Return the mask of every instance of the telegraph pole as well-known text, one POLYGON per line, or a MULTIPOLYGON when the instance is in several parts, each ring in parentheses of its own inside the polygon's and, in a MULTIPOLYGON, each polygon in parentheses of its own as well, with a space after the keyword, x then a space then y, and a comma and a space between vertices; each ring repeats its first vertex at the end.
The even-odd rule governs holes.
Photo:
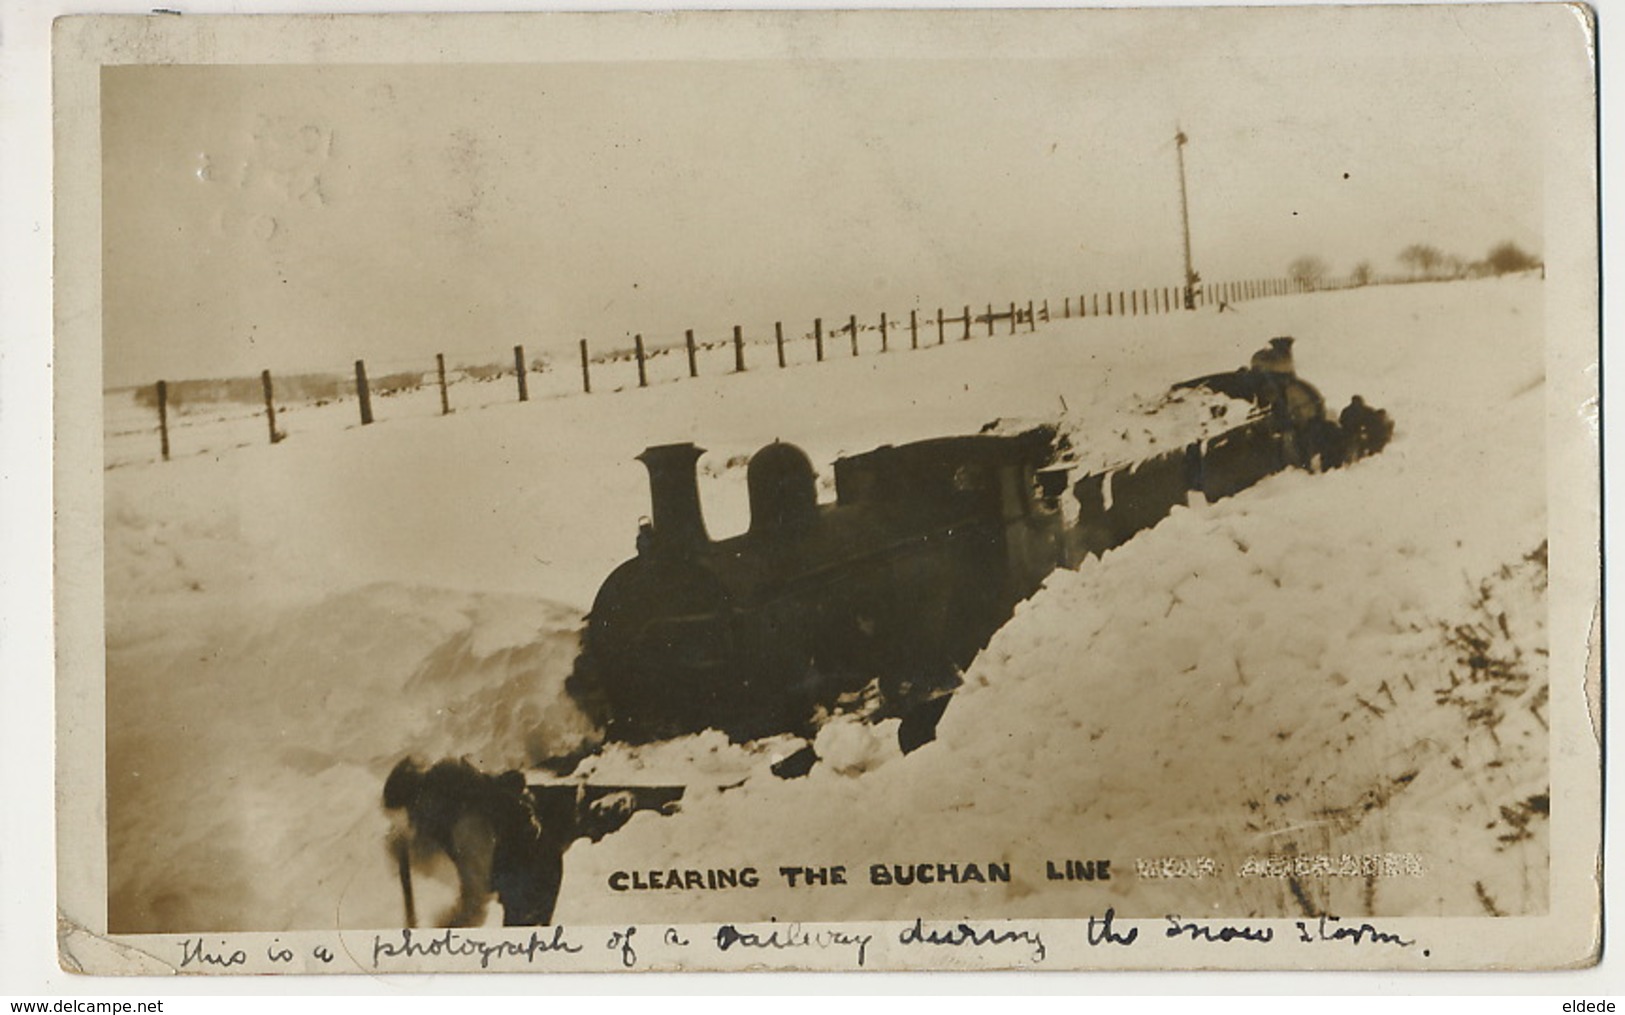
POLYGON ((1183 149, 1188 139, 1180 128, 1176 127, 1176 151, 1178 162, 1179 174, 1185 279, 1183 298, 1184 309, 1195 310, 1195 301, 1196 287, 1201 277, 1193 270, 1192 263, 1188 207, 1183 149))

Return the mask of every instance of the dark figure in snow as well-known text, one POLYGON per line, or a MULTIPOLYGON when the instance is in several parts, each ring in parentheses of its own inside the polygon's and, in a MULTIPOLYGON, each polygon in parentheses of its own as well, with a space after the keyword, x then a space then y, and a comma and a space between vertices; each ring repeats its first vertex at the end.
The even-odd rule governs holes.
POLYGON ((1366 404, 1362 397, 1356 394, 1340 415, 1339 422, 1344 434, 1347 450, 1347 460, 1351 462, 1378 452, 1387 444, 1392 435, 1393 423, 1384 410, 1375 409, 1366 404))
POLYGON ((562 879, 564 841, 544 833, 521 772, 487 775, 464 760, 444 760, 424 770, 415 759, 407 758, 398 763, 385 782, 383 802, 386 809, 403 813, 406 820, 395 839, 410 922, 412 910, 408 856, 443 854, 456 866, 459 882, 459 899, 441 922, 444 926, 462 927, 482 925, 493 893, 503 907, 504 926, 541 926, 551 921, 562 879))
POLYGON ((1346 460, 1342 435, 1328 417, 1324 399, 1316 388, 1296 376, 1292 348, 1295 340, 1289 336, 1271 338, 1269 345, 1253 354, 1249 367, 1250 375, 1255 378, 1262 401, 1275 420, 1282 438, 1283 452, 1289 465, 1312 470, 1338 467, 1346 460))
POLYGON ((1251 356, 1250 366, 1252 370, 1275 374, 1294 375, 1295 371, 1292 349, 1295 339, 1287 335, 1271 339, 1268 347, 1259 350, 1251 356))

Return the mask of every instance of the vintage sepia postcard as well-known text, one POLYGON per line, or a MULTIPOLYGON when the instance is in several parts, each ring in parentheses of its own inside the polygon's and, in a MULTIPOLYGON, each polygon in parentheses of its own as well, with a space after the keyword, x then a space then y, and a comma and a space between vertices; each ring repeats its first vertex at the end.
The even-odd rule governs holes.
POLYGON ((1601 936, 1597 130, 1592 14, 1576 4, 1446 6, 64 18, 55 27, 58 883, 63 967, 90 973, 339 973, 707 970, 1548 969, 1595 963, 1601 936))

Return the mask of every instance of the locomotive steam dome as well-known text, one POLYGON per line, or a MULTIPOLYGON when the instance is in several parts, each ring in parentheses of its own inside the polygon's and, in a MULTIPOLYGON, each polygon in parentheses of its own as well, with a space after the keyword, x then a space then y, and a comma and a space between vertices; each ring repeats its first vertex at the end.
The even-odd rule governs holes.
POLYGON ((807 455, 795 445, 775 441, 761 449, 751 458, 747 470, 747 483, 751 517, 750 532, 757 533, 806 526, 817 519, 816 474, 807 455))

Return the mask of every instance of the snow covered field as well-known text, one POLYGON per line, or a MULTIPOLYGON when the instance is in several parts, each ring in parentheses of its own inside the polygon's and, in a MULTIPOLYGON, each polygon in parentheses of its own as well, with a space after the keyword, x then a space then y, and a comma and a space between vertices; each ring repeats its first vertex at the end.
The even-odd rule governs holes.
POLYGON ((1185 440, 1201 416, 1191 404, 1148 415, 1174 380, 1238 366, 1271 335, 1296 335, 1298 369, 1338 407, 1360 392, 1399 422, 1393 446, 1339 474, 1284 473, 1231 500, 1189 508, 1079 571, 1057 573, 974 662, 932 745, 900 758, 882 728, 830 725, 818 740, 823 761, 805 780, 776 781, 766 769, 785 742, 738 748, 708 735, 640 752, 612 751, 584 767, 602 780, 691 785, 679 815, 638 814, 620 833, 570 850, 558 922, 1084 915, 1113 905, 1122 916, 1543 913, 1547 903, 1548 739, 1545 724, 1545 412, 1542 283, 1534 278, 1379 288, 1251 301, 1236 313, 1055 321, 1036 332, 776 370, 758 348, 752 371, 598 394, 386 417, 377 426, 308 427, 275 447, 260 442, 161 463, 121 457, 106 473, 109 915, 114 932, 393 926, 401 914, 378 798, 384 775, 401 755, 466 756, 484 768, 523 766, 594 736, 562 692, 582 617, 605 574, 631 554, 637 518, 649 511, 645 472, 632 458, 647 445, 692 439, 704 448, 700 490, 713 537, 745 527, 744 458, 775 437, 802 445, 819 466, 828 497, 831 460, 879 445, 976 430, 994 418, 1060 419, 1086 467, 1125 461, 1185 440), (786 889, 778 866, 846 864, 851 881, 867 883, 869 864, 1010 863, 1011 883, 786 889), (611 872, 749 866, 771 875, 753 890, 613 892, 611 872), (1049 882, 1045 860, 1111 858, 1110 882, 1049 882), (1357 858, 1349 871, 1285 877, 1280 857, 1344 857, 1357 858), (1358 857, 1388 857, 1392 868, 1367 878, 1358 857))

